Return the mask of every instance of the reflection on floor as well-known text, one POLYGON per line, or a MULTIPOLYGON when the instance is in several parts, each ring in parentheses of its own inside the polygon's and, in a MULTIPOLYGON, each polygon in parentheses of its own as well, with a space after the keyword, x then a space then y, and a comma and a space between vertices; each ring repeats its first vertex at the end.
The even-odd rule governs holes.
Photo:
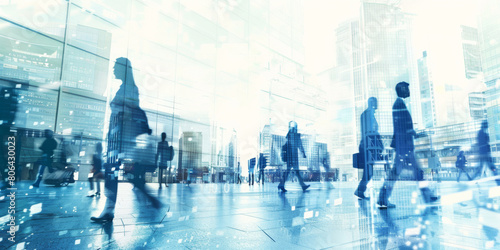
MULTIPOLYGON (((231 184, 174 184, 159 190, 157 185, 148 184, 150 192, 162 200, 163 206, 158 211, 128 183, 120 183, 114 222, 101 225, 89 221, 90 216, 97 215, 104 205, 105 197, 86 198, 89 187, 88 182, 78 182, 67 187, 42 186, 38 189, 30 189, 28 181, 17 183, 16 218, 19 227, 15 235, 15 244, 8 240, 7 214, 9 203, 4 199, 0 204, 0 248, 23 249, 91 249, 105 248, 184 249, 368 249, 467 249, 500 248, 497 238, 500 226, 499 201, 500 191, 492 181, 459 183, 452 182, 430 183, 433 190, 442 196, 440 206, 424 207, 415 182, 402 181, 397 183, 391 202, 398 206, 392 209, 381 210, 375 207, 376 199, 359 201, 353 194, 357 183, 311 183, 310 191, 303 193, 297 183, 287 183, 288 193, 278 193, 277 182, 254 186, 231 184)), ((380 183, 376 181, 367 192, 371 197, 376 197, 380 183)))

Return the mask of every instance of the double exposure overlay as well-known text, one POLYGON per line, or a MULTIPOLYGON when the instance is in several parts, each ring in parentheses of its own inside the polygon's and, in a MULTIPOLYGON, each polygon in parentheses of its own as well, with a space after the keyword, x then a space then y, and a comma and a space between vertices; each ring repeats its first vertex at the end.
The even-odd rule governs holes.
POLYGON ((500 249, 500 2, 496 0, 351 0, 22 0, 0 0, 0 249, 428 249, 500 249))

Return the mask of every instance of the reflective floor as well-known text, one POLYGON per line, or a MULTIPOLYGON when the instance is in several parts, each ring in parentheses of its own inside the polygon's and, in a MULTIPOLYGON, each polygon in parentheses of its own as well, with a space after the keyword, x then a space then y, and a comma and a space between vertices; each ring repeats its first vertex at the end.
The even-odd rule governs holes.
MULTIPOLYGON (((500 227, 499 200, 500 191, 491 180, 478 182, 452 182, 430 183, 430 187, 442 197, 439 205, 424 207, 415 182, 404 181, 398 182, 391 198, 396 208, 381 210, 375 206, 376 199, 358 200, 353 194, 357 183, 311 183, 310 191, 303 193, 297 183, 287 183, 288 193, 278 193, 277 183, 249 186, 245 184, 193 184, 189 186, 178 184, 159 190, 157 184, 147 184, 151 195, 159 197, 164 205, 159 209, 153 208, 147 199, 129 183, 120 183, 115 218, 112 223, 102 224, 90 222, 89 217, 98 215, 105 203, 105 196, 88 198, 89 184, 85 182, 78 182, 67 187, 42 186, 37 189, 30 189, 28 182, 17 182, 16 217, 19 228, 15 235, 15 244, 8 240, 7 215, 9 203, 4 200, 0 203, 0 248, 21 249, 240 249, 470 249, 499 249, 498 231, 500 227)), ((374 182, 367 192, 371 197, 376 197, 380 182, 374 182)))

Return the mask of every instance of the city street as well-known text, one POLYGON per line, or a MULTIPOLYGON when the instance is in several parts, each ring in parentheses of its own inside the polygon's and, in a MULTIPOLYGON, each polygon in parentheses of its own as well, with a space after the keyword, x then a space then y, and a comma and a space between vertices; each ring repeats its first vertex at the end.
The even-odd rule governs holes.
MULTIPOLYGON (((149 249, 377 249, 407 248, 458 249, 499 248, 495 240, 498 230, 481 226, 499 224, 498 198, 489 199, 499 193, 492 181, 461 183, 452 182, 430 183, 431 189, 441 195, 441 206, 423 207, 415 182, 404 181, 397 183, 391 201, 397 208, 381 210, 376 207, 374 199, 359 201, 353 194, 356 183, 311 183, 310 191, 303 193, 297 183, 287 182, 288 193, 278 193, 277 183, 251 186, 247 184, 174 184, 159 190, 157 184, 147 184, 151 195, 159 197, 164 206, 157 210, 129 183, 120 183, 114 221, 110 223, 100 224, 91 222, 89 217, 98 216, 105 202, 106 197, 86 197, 90 185, 86 182, 77 182, 66 187, 57 187, 42 185, 37 189, 31 189, 28 182, 17 183, 16 218, 19 228, 15 235, 15 244, 8 240, 7 218, 8 202, 4 200, 0 204, 2 222, 0 248, 19 249, 118 249, 124 248, 149 249), (489 216, 486 222, 481 216, 489 216)), ((370 187, 367 191, 374 198, 377 191, 370 187)), ((382 184, 375 181, 374 186, 378 187, 382 184)))

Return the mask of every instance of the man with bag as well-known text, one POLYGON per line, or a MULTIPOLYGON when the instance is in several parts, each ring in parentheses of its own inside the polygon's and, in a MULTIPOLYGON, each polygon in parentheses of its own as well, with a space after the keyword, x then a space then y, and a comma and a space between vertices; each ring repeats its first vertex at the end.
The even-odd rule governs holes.
MULTIPOLYGON (((163 175, 163 170, 167 169, 168 168, 168 172, 167 176, 170 176, 170 167, 169 169, 168 166, 168 161, 171 161, 173 158, 173 147, 168 145, 168 141, 166 141, 166 134, 164 131, 161 135, 161 142, 159 142, 157 148, 157 152, 155 162, 159 167, 159 189, 161 189, 162 188, 161 183, 162 185, 163 175), (158 159, 160 159, 159 164, 158 163, 158 159)), ((164 186, 168 187, 168 185, 166 181, 164 186)))
POLYGON ((370 97, 368 100, 368 108, 362 113, 361 118, 361 141, 359 147, 358 164, 358 168, 363 170, 363 176, 361 180, 357 189, 354 194, 360 199, 368 199, 364 194, 366 190, 368 182, 370 181, 373 175, 373 163, 368 161, 371 157, 368 155, 373 153, 376 160, 382 159, 381 154, 384 147, 381 140, 381 137, 378 131, 378 124, 375 117, 375 111, 378 107, 378 103, 376 97, 370 97), (368 150, 368 145, 373 145, 377 149, 373 150, 368 150))
POLYGON ((282 160, 286 161, 287 168, 283 174, 278 188, 282 192, 288 192, 285 188, 285 182, 287 179, 290 171, 294 171, 304 192, 310 187, 310 185, 306 185, 303 180, 299 172, 299 156, 298 158, 299 149, 304 159, 306 156, 303 146, 300 133, 298 133, 297 123, 294 121, 289 121, 289 130, 286 136, 287 141, 282 148, 282 160))
POLYGON ((464 151, 460 151, 458 155, 457 154, 456 167, 457 168, 459 173, 457 177, 457 182, 460 182, 460 177, 463 172, 467 175, 469 181, 473 180, 472 179, 466 169, 467 159, 466 159, 464 151))

